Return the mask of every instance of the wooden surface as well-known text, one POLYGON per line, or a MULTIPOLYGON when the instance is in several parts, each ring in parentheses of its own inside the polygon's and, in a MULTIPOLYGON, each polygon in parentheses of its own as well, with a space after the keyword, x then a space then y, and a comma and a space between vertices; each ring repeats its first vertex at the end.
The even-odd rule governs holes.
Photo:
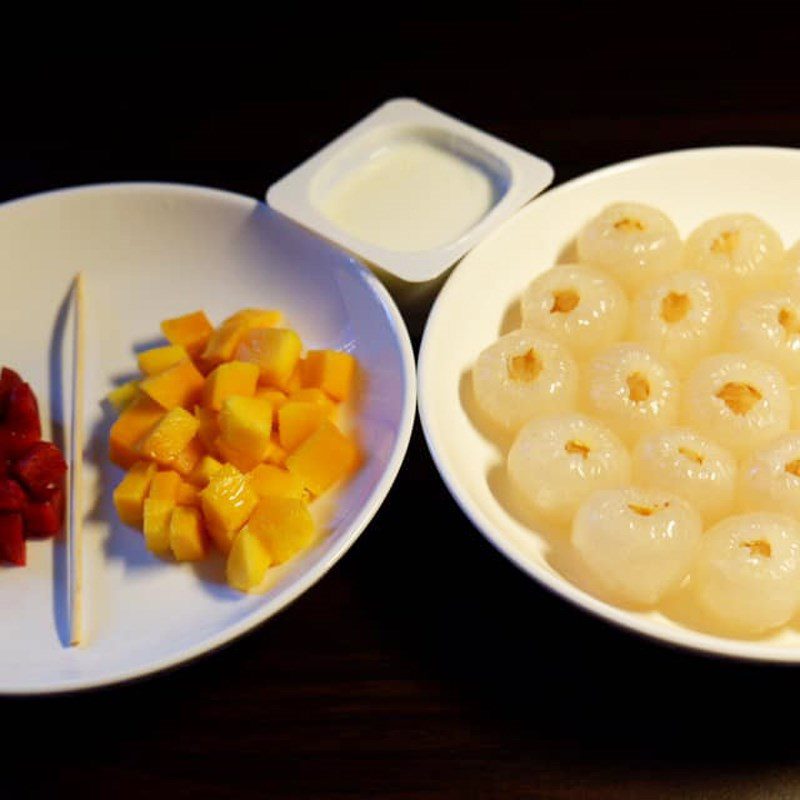
MULTIPOLYGON (((796 721, 800 712, 800 670, 722 662, 676 651, 617 631, 550 595, 503 559, 467 522, 441 484, 417 429, 396 487, 363 537, 329 575, 276 618, 222 651, 171 672, 129 686, 59 698, 0 699, 0 723, 5 731, 1 772, 14 790, 3 796, 173 797, 368 798, 466 797, 717 798, 800 796, 796 721)), ((135 179, 186 181, 261 196, 268 185, 387 97, 413 95, 552 161, 559 181, 618 160, 675 148, 738 142, 800 146, 796 35, 789 21, 759 5, 760 15, 678 15, 668 24, 664 8, 569 5, 570 10, 522 19, 413 23, 387 20, 367 36, 321 27, 309 38, 302 25, 244 18, 195 35, 141 26, 128 41, 96 45, 55 34, 4 55, 3 113, 0 119, 0 200, 78 183, 135 179)))

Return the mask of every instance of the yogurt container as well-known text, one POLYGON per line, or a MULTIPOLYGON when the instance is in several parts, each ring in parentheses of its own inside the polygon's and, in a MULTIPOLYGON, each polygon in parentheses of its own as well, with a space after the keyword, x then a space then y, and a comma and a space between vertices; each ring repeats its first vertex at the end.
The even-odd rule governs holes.
POLYGON ((554 171, 548 162, 415 100, 402 98, 388 101, 268 189, 267 202, 273 209, 367 262, 407 310, 413 310, 438 289, 449 269, 481 240, 552 182, 554 171))

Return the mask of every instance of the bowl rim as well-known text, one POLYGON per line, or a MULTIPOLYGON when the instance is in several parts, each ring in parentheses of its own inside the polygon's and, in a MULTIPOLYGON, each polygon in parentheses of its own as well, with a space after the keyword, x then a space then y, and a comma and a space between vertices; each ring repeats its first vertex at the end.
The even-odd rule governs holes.
MULTIPOLYGON (((169 670, 211 653, 250 631, 282 610, 322 578, 352 546, 375 516, 395 482, 409 445, 416 413, 416 375, 414 353, 406 324, 389 292, 361 260, 320 239, 324 246, 337 252, 366 286, 384 312, 391 334, 399 349, 403 368, 403 389, 401 421, 385 468, 363 505, 336 545, 318 558, 277 592, 239 620, 208 636, 175 654, 96 678, 84 677, 62 680, 52 685, 26 684, 23 680, 14 686, 0 688, 0 696, 64 694, 126 683, 169 670)), ((266 208, 270 214, 278 214, 262 201, 244 194, 190 183, 151 181, 120 181, 92 183, 43 191, 0 203, 0 214, 16 207, 63 196, 99 194, 122 192, 163 193, 177 197, 204 198, 243 209, 266 208)))
POLYGON ((425 324, 417 361, 418 407, 423 434, 433 461, 449 492, 468 519, 489 542, 517 567, 555 594, 606 622, 660 643, 706 655, 757 662, 800 664, 800 647, 785 647, 763 643, 758 640, 743 640, 724 638, 682 627, 670 628, 652 617, 636 616, 631 612, 605 602, 583 590, 564 577, 526 559, 505 541, 462 484, 452 466, 432 418, 427 376, 433 358, 431 341, 450 296, 468 274, 471 255, 484 249, 516 222, 519 216, 529 214, 557 197, 597 181, 658 162, 673 160, 693 160, 716 156, 759 156, 800 159, 800 149, 784 147, 749 145, 726 145, 717 147, 689 148, 662 152, 614 163, 575 177, 542 193, 496 229, 457 265, 436 298, 425 324))

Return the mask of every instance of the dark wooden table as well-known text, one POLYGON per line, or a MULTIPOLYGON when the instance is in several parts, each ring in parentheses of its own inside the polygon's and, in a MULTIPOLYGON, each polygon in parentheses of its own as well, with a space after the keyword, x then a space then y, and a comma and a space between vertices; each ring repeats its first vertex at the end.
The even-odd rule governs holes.
MULTIPOLYGON (((276 618, 220 652, 137 684, 65 697, 0 700, 0 780, 14 788, 6 796, 177 797, 516 797, 800 797, 796 720, 800 714, 800 673, 795 669, 736 664, 677 651, 620 632, 553 597, 511 565, 473 529, 444 489, 417 429, 397 485, 367 531, 335 570, 276 618)), ((199 34, 164 32, 151 20, 123 43, 50 42, 3 54, 2 114, 0 118, 0 200, 65 185, 120 179, 159 179, 211 185, 261 197, 268 185, 385 98, 413 95, 552 161, 560 181, 611 162, 668 149, 729 143, 800 145, 796 36, 789 22, 760 4, 757 15, 678 16, 669 23, 663 9, 570 5, 568 9, 523 19, 414 23, 386 19, 367 35, 320 28, 309 37, 300 25, 245 18, 199 34)))

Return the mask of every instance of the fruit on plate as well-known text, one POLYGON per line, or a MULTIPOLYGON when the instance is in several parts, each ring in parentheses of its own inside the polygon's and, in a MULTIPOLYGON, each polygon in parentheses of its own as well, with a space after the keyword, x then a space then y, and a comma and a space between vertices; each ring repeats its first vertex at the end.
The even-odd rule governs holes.
POLYGON ((61 530, 64 508, 64 481, 67 465, 60 450, 53 444, 41 440, 41 427, 37 401, 32 389, 16 372, 4 366, 0 374, 0 561, 23 566, 26 562, 26 538, 50 538, 61 530))
MULTIPOLYGON (((312 544, 316 529, 308 504, 351 474, 359 466, 360 454, 356 441, 337 424, 337 409, 352 396, 357 370, 356 358, 347 352, 323 349, 304 351, 299 333, 285 326, 281 311, 252 308, 237 312, 214 328, 202 310, 161 322, 169 344, 148 349, 137 356, 143 376, 108 393, 109 404, 119 413, 109 436, 109 458, 127 472, 113 493, 119 520, 143 531, 146 546, 158 557, 198 562, 215 549, 227 557, 227 580, 232 587, 246 592, 258 588, 270 568, 285 562, 312 544)), ((0 484, 0 513, 17 514, 18 497, 0 484)), ((30 471, 37 491, 35 452, 30 471)))
MULTIPOLYGON (((725 214, 702 223, 682 243, 677 228, 663 212, 636 202, 611 204, 587 222, 574 240, 578 263, 560 263, 536 276, 520 296, 519 329, 508 330, 476 356, 471 375, 474 403, 468 411, 478 429, 505 451, 505 483, 491 480, 498 501, 550 543, 567 577, 602 599, 629 609, 657 609, 670 618, 679 606, 681 621, 721 635, 747 638, 775 633, 786 624, 796 625, 800 608, 800 241, 787 251, 776 229, 750 213, 725 214)), ((286 457, 286 469, 306 486, 324 486, 320 454, 306 462, 306 451, 331 433, 321 425, 286 457)), ((310 413, 291 409, 312 400, 289 392, 278 413, 292 420, 282 444, 291 443, 293 429, 301 436, 310 413)), ((335 394, 318 357, 303 359, 304 384, 335 394)), ((322 450, 334 447, 333 436, 322 450)))

